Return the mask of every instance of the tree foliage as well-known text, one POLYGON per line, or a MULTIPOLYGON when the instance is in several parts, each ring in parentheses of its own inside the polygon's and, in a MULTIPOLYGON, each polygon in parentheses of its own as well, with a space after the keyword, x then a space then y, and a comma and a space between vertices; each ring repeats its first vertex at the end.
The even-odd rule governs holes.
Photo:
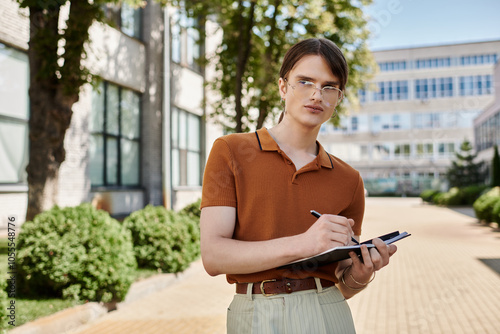
POLYGON ((347 59, 350 73, 347 96, 351 105, 357 105, 356 93, 373 72, 374 62, 366 43, 369 33, 366 27, 367 19, 363 12, 363 7, 370 4, 372 0, 306 0, 302 1, 280 0, 195 0, 186 2, 187 13, 193 17, 207 16, 215 20, 222 31, 222 42, 213 58, 207 60, 215 63, 217 75, 210 85, 222 97, 213 103, 215 119, 229 132, 246 132, 253 128, 260 128, 268 117, 273 117, 281 111, 280 100, 277 84, 280 62, 288 48, 299 40, 311 37, 323 37, 331 40, 341 48, 347 59))
POLYGON ((473 153, 473 148, 470 142, 466 138, 460 146, 460 150, 455 153, 455 159, 452 163, 452 165, 447 171, 447 178, 451 187, 463 187, 482 184, 483 176, 481 172, 481 163, 474 162, 478 154, 473 153))

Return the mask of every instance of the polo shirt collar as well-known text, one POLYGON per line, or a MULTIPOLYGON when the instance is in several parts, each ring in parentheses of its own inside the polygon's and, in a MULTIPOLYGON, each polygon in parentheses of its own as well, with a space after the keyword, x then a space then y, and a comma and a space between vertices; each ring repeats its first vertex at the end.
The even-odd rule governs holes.
MULTIPOLYGON (((255 132, 256 134, 260 149, 263 151, 279 151, 280 149, 277 143, 272 137, 266 128, 261 128, 255 132)), ((328 153, 324 149, 322 145, 317 141, 316 142, 319 148, 319 152, 317 157, 317 161, 324 167, 329 168, 333 168, 333 163, 332 159, 328 153)))

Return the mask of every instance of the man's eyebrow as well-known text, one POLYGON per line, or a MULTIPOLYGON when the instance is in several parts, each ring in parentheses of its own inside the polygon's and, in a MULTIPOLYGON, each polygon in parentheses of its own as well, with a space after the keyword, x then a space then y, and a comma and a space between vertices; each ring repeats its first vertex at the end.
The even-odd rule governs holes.
MULTIPOLYGON (((299 75, 296 75, 297 80, 315 81, 316 81, 316 79, 309 77, 305 75, 297 74, 299 75)), ((322 84, 325 86, 340 86, 340 83, 337 81, 327 81, 322 84)))

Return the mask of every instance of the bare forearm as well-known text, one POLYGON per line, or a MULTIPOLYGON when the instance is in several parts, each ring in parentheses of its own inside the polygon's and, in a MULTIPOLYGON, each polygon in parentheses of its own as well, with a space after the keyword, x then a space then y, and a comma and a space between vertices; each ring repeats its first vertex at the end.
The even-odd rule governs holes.
POLYGON ((242 274, 253 273, 266 270, 271 269, 306 256, 300 241, 300 236, 291 236, 265 241, 242 241, 229 238, 219 237, 212 240, 202 240, 202 259, 207 272, 213 276, 221 274, 242 274))

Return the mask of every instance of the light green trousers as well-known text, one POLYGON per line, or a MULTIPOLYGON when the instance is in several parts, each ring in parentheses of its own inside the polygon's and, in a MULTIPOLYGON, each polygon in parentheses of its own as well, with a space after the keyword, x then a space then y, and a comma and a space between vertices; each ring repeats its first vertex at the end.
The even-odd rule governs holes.
POLYGON ((227 316, 227 334, 234 334, 345 334, 356 333, 350 309, 342 294, 335 286, 323 289, 317 279, 318 289, 295 292, 291 294, 283 294, 267 297, 257 294, 251 295, 251 284, 249 284, 249 294, 236 294, 228 309, 227 316))

